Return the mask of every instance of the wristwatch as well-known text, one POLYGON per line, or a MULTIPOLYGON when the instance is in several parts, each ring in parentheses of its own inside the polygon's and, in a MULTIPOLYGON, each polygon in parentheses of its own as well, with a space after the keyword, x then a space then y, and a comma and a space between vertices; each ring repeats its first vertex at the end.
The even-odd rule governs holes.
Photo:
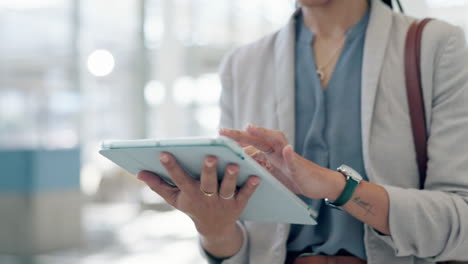
POLYGON ((363 179, 361 175, 353 169, 350 167, 346 165, 342 165, 336 170, 339 172, 344 175, 347 181, 346 185, 341 195, 335 201, 331 201, 327 198, 325 199, 325 203, 333 208, 340 209, 340 207, 344 205, 350 200, 354 193, 356 189, 356 188, 363 179))

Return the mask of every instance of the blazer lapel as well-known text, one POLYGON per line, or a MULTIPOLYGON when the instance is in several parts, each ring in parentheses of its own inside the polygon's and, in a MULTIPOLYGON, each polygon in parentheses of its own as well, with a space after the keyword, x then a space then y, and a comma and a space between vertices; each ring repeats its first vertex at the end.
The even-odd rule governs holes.
POLYGON ((384 61, 392 23, 392 11, 388 8, 379 0, 373 0, 371 3, 371 12, 366 35, 363 60, 362 79, 361 112, 363 152, 365 168, 368 175, 372 175, 369 165, 370 156, 369 151, 370 135, 378 84, 380 78, 382 66, 384 61))
MULTIPOLYGON (((369 146, 371 126, 374 111, 375 99, 382 67, 384 60, 392 24, 392 11, 388 8, 379 0, 372 0, 371 13, 367 30, 364 51, 362 75, 362 84, 361 109, 363 152, 366 169, 369 173, 368 163, 369 157, 369 146)), ((274 50, 276 81, 274 93, 275 93, 275 104, 277 124, 279 129, 284 132, 290 143, 294 146, 295 122, 295 81, 294 77, 295 67, 294 59, 295 43, 295 18, 299 8, 292 17, 286 27, 279 31, 275 45, 274 50)))
POLYGON ((295 66, 294 60, 295 44, 295 18, 299 8, 291 18, 288 24, 283 29, 279 31, 275 44, 274 50, 275 72, 276 76, 275 89, 275 98, 276 120, 278 125, 278 129, 284 132, 290 143, 290 144, 294 146, 295 123, 295 109, 294 105, 295 95, 295 82, 294 78, 295 66))

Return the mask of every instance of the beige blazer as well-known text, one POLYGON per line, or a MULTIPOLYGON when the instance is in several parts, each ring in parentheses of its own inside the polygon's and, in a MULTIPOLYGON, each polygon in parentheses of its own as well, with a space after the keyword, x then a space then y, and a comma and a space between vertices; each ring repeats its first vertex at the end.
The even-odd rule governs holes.
MULTIPOLYGON (((362 76, 362 131, 365 168, 370 181, 383 186, 389 194, 390 204, 389 220, 391 236, 382 236, 366 225, 364 239, 369 263, 431 263, 436 261, 454 259, 468 259, 468 52, 463 33, 459 28, 440 21, 430 22, 423 35, 421 64, 429 135, 428 149, 429 159, 426 186, 425 190, 418 190, 418 174, 407 103, 404 74, 404 45, 407 29, 414 19, 391 11, 379 0, 373 0, 365 43, 362 76)), ((227 56, 221 67, 221 77, 223 88, 221 103, 222 113, 221 126, 242 129, 249 123, 283 131, 294 144, 294 68, 295 22, 292 18, 283 29, 252 44, 237 49, 227 56)), ((283 264, 285 258, 289 224, 239 223, 244 233, 244 243, 238 254, 222 263, 283 264)))

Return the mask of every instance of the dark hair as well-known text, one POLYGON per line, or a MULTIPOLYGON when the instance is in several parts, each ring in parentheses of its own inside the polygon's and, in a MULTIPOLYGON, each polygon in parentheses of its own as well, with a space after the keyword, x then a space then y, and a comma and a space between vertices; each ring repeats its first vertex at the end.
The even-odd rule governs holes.
POLYGON ((392 0, 382 0, 383 2, 391 8, 393 8, 393 5, 392 0))
MULTIPOLYGON (((391 0, 381 0, 392 9, 393 9, 393 1, 391 0)), ((403 14, 404 12, 404 10, 401 4, 400 0, 396 0, 396 1, 398 5, 398 7, 403 14)))

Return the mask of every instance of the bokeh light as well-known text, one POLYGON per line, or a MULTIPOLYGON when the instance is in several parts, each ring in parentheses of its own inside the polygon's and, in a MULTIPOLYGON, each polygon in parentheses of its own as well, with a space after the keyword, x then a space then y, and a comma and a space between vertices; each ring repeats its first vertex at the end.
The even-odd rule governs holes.
POLYGON ((115 66, 115 62, 114 57, 108 50, 95 50, 89 55, 87 63, 88 68, 89 72, 95 76, 99 77, 103 77, 109 75, 113 70, 115 66))
POLYGON ((146 86, 145 87, 144 94, 146 102, 151 106, 154 106, 159 105, 163 103, 166 97, 166 91, 165 87, 161 82, 156 80, 151 80, 153 81, 148 82, 146 86))

